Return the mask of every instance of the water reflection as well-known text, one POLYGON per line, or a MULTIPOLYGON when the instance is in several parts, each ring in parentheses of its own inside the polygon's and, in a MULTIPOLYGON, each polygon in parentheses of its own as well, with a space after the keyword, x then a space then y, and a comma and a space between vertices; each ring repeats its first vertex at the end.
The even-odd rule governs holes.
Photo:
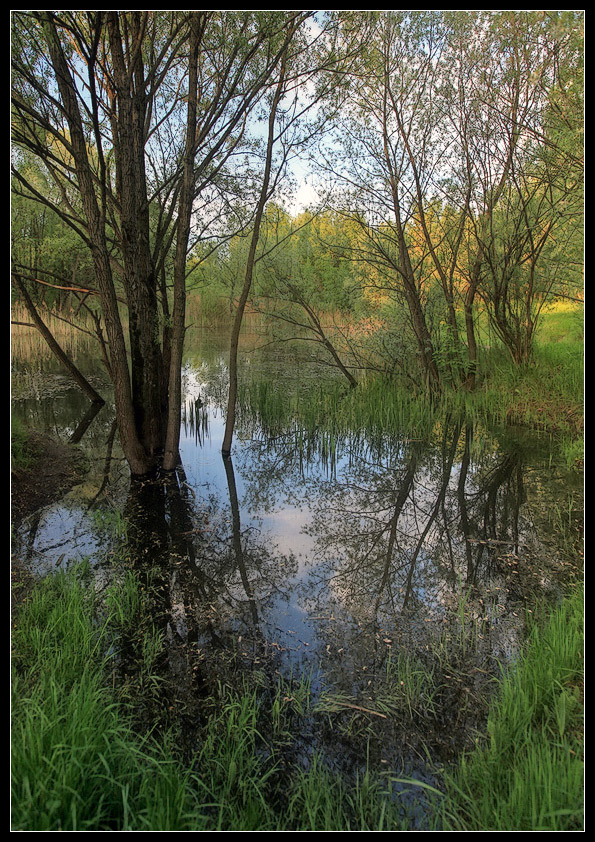
MULTIPOLYGON (((426 622, 441 623, 465 595, 474 595, 467 603, 475 616, 484 615, 491 631, 534 594, 554 591, 560 575, 560 559, 543 552, 526 491, 527 469, 521 448, 493 449, 474 459, 474 429, 457 419, 444 424, 436 443, 398 441, 381 457, 349 439, 337 445, 331 471, 322 446, 317 450, 293 434, 271 440, 245 439, 238 449, 237 464, 220 456, 223 417, 217 406, 191 395, 187 399, 180 464, 170 482, 132 484, 123 512, 136 558, 149 557, 152 565, 175 570, 176 592, 182 577, 188 592, 175 610, 186 628, 195 627, 205 607, 190 603, 219 604, 217 612, 243 634, 258 624, 297 633, 311 646, 317 637, 316 625, 306 621, 311 614, 340 617, 352 623, 370 622, 385 628, 405 612, 426 622), (289 629, 283 615, 290 615, 297 628, 289 629)), ((96 489, 35 515, 18 534, 23 553, 33 564, 36 552, 49 568, 61 557, 93 552, 103 540, 91 518, 84 518, 105 500, 115 458, 115 425, 112 421, 103 438, 103 460, 97 459, 96 489)), ((515 643, 503 641, 500 657, 515 643)), ((533 506, 542 504, 538 491, 533 506)))
MULTIPOLYGON (((431 442, 392 438, 380 450, 356 435, 329 445, 323 434, 306 439, 294 430, 270 439, 250 422, 238 430, 233 459, 224 460, 220 452, 224 422, 220 399, 225 368, 217 357, 213 369, 201 363, 187 366, 180 465, 173 474, 156 482, 125 481, 112 417, 107 407, 92 421, 73 422, 61 406, 60 425, 88 451, 91 469, 87 481, 64 500, 24 523, 15 538, 13 551, 41 573, 86 554, 108 578, 122 576, 121 561, 145 583, 146 609, 166 644, 160 666, 189 710, 213 680, 229 680, 246 670, 272 676, 304 668, 311 673, 314 698, 349 699, 342 711, 380 711, 390 675, 393 706, 404 672, 415 664, 433 681, 432 704, 426 699, 415 713, 417 737, 404 733, 405 707, 379 720, 388 733, 383 751, 407 744, 414 754, 428 738, 446 755, 459 735, 475 726, 479 685, 516 651, 524 638, 526 613, 538 598, 554 599, 568 568, 544 514, 566 490, 556 469, 513 439, 503 443, 456 417, 445 421, 431 442), (122 516, 127 532, 106 528, 115 511, 122 516)), ((35 403, 36 417, 58 423, 57 410, 35 403)))
POLYGON ((241 452, 242 473, 251 479, 246 485, 246 505, 251 511, 269 511, 269 522, 274 522, 274 513, 301 504, 305 559, 292 588, 292 598, 308 621, 310 654, 322 667, 327 681, 351 693, 368 686, 395 651, 423 654, 439 646, 451 646, 473 635, 473 650, 481 669, 490 668, 516 651, 524 633, 525 608, 537 597, 555 593, 560 571, 560 559, 544 554, 527 505, 522 454, 517 449, 490 452, 477 462, 472 459, 473 430, 457 420, 444 426, 438 443, 400 442, 382 460, 347 441, 337 450, 332 472, 312 456, 306 461, 301 447, 286 441, 253 443, 241 452))

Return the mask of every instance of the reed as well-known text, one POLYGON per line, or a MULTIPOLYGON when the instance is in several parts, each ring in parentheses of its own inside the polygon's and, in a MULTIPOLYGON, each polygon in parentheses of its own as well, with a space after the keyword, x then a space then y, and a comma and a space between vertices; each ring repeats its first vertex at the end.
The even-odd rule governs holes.
MULTIPOLYGON (((90 319, 85 319, 85 313, 68 310, 61 311, 40 307, 39 314, 64 352, 74 360, 81 352, 98 354, 97 338, 93 335, 93 327, 90 319)), ((21 364, 40 364, 44 361, 52 358, 53 353, 38 330, 32 323, 28 312, 22 303, 16 302, 12 304, 11 321, 11 355, 13 360, 21 364)))
POLYGON ((410 718, 423 714, 424 717, 433 717, 436 712, 436 695, 438 690, 433 667, 428 667, 418 658, 411 654, 399 652, 395 655, 390 653, 386 666, 386 678, 387 690, 383 694, 383 701, 382 708, 392 711, 397 710, 405 710, 410 718))
POLYGON ((287 809, 290 825, 296 830, 309 832, 318 831, 328 832, 333 831, 398 831, 414 829, 414 821, 400 801, 397 793, 392 791, 390 779, 371 774, 366 768, 349 786, 340 775, 329 770, 319 757, 315 755, 309 769, 298 774, 297 781, 292 789, 287 809))

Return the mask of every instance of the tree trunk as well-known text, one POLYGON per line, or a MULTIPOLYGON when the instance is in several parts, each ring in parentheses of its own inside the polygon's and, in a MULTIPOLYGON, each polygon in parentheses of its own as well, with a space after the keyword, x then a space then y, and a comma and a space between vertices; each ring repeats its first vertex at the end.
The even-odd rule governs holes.
POLYGON ((230 455, 235 421, 238 384, 238 353, 239 339, 244 312, 251 286, 258 242, 260 234, 261 223, 268 198, 272 164, 272 159, 275 136, 275 124, 277 109, 283 92, 285 77, 286 52, 283 52, 280 73, 269 115, 267 145, 265 166, 246 267, 243 286, 232 326, 230 341, 229 376, 229 384, 228 403, 224 436, 222 446, 222 456, 227 459, 230 455))
POLYGON ((110 351, 110 368, 113 380, 115 405, 121 444, 132 473, 140 475, 145 473, 152 467, 152 460, 148 456, 138 435, 126 348, 112 274, 110 254, 106 239, 104 211, 99 206, 93 177, 88 159, 86 141, 74 83, 51 15, 44 13, 43 20, 50 57, 59 89, 65 116, 69 128, 71 149, 87 226, 88 242, 92 253, 96 279, 100 293, 110 351))
MULTIPOLYGON (((154 459, 162 453, 164 440, 162 420, 162 385, 163 369, 160 343, 157 280, 151 254, 149 230, 149 205, 146 189, 145 156, 145 139, 147 112, 144 68, 140 51, 132 51, 132 58, 127 58, 117 12, 110 10, 107 14, 107 27, 112 58, 116 100, 112 115, 112 129, 116 154, 116 186, 121 216, 120 244, 122 249, 123 279, 127 297, 131 362, 132 392, 135 417, 139 437, 150 459, 154 459)), ((130 15, 131 39, 140 43, 141 21, 140 12, 136 11, 130 15)))
POLYGON ((17 273, 13 273, 13 277, 18 287, 27 308, 35 325, 45 340, 52 351, 69 372, 77 384, 94 404, 105 404, 104 400, 95 390, 65 353, 55 338, 38 313, 26 287, 21 278, 17 273))
POLYGON ((472 271, 472 273, 465 296, 464 311, 467 342, 467 370, 465 382, 465 386, 471 391, 475 390, 478 359, 477 356, 477 343, 475 334, 474 313, 474 303, 478 285, 481 262, 479 257, 472 271))
POLYGON ((188 102, 184 167, 178 217, 176 249, 174 268, 174 294, 170 354, 168 405, 167 425, 163 463, 164 470, 173 471, 178 463, 181 420, 181 408, 182 392, 181 383, 186 310, 186 264, 194 189, 194 154, 197 116, 198 74, 198 58, 202 19, 202 15, 194 15, 192 19, 189 63, 188 102))
POLYGON ((389 182, 397 235, 397 245, 400 265, 396 267, 401 276, 405 296, 409 310, 425 377, 431 389, 440 390, 440 375, 435 361, 432 339, 427 325, 415 279, 402 218, 399 185, 399 175, 394 168, 392 155, 390 149, 390 132, 388 122, 388 101, 390 86, 389 76, 385 73, 384 88, 383 129, 383 145, 385 164, 389 182))

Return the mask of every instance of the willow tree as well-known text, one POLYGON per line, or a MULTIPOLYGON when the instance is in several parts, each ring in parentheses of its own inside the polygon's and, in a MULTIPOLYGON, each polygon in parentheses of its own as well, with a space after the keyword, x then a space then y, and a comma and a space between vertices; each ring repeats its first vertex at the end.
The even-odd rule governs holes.
POLYGON ((20 193, 33 201, 48 205, 80 236, 92 255, 94 284, 101 304, 120 440, 132 473, 139 476, 157 468, 174 469, 178 458, 181 404, 181 366, 185 327, 186 256, 197 238, 219 226, 237 161, 247 137, 250 114, 267 91, 270 80, 284 52, 288 28, 297 13, 277 11, 171 11, 111 10, 78 11, 18 10, 13 12, 12 70, 13 74, 12 121, 14 176, 20 193), (19 151, 37 156, 53 189, 41 192, 19 167, 19 151))
POLYGON ((534 339, 541 311, 563 285, 582 286, 582 268, 572 260, 580 250, 583 210, 582 91, 582 15, 578 12, 502 12, 491 17, 490 43, 494 45, 490 83, 492 94, 483 96, 486 117, 483 130, 474 132, 477 139, 473 153, 476 189, 474 196, 476 211, 473 230, 478 268, 472 281, 482 299, 495 332, 518 365, 531 359, 534 339))
MULTIPOLYGON (((363 234, 357 256, 385 278, 385 285, 407 313, 416 346, 416 362, 430 388, 441 389, 447 380, 473 388, 478 364, 477 318, 479 306, 486 308, 503 339, 510 344, 519 334, 510 309, 515 282, 523 283, 522 293, 515 301, 526 307, 538 285, 534 283, 546 253, 543 246, 551 232, 561 229, 577 184, 576 152, 568 125, 579 112, 568 69, 580 67, 579 15, 510 10, 380 10, 345 18, 345 28, 362 31, 360 61, 340 91, 345 98, 344 115, 324 163, 338 184, 344 185, 342 205, 360 220, 363 234), (444 346, 430 319, 430 305, 439 298, 449 344, 444 346), (505 261, 516 260, 513 273, 505 261), (498 224, 505 219, 510 231, 498 224), (491 274, 491 290, 485 283, 491 274)), ((521 326, 525 345, 535 327, 532 313, 521 326)))
POLYGON ((339 124, 334 145, 329 147, 323 164, 344 191, 339 199, 345 212, 360 223, 362 235, 353 255, 382 275, 386 287, 406 308, 414 339, 419 369, 429 389, 441 389, 441 373, 437 364, 435 342, 426 315, 426 289, 409 232, 413 224, 425 221, 419 214, 419 197, 427 197, 442 139, 436 132, 438 119, 432 95, 441 66, 441 56, 445 48, 444 22, 436 11, 414 12, 386 10, 354 13, 354 17, 344 19, 346 32, 356 29, 362 33, 362 48, 359 62, 338 94, 344 97, 343 116, 339 124))

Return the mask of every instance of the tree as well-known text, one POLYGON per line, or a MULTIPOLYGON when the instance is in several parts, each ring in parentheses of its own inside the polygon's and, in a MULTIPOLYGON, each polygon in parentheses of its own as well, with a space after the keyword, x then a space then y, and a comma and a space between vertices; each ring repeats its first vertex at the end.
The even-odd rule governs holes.
POLYGON ((416 219, 424 226, 424 206, 442 148, 436 145, 437 114, 432 99, 444 44, 444 34, 440 16, 434 12, 385 11, 370 14, 367 20, 347 20, 346 27, 358 26, 365 31, 359 65, 354 69, 344 89, 345 103, 335 146, 329 148, 325 161, 328 171, 345 185, 343 203, 347 213, 360 221, 363 235, 357 256, 383 274, 387 283, 403 298, 408 310, 423 375, 431 388, 439 390, 441 378, 432 338, 424 313, 424 291, 409 234, 410 227, 416 219))
POLYGON ((120 441, 133 474, 142 475, 160 466, 172 470, 178 457, 182 349, 185 327, 186 256, 195 237, 216 234, 240 156, 246 145, 250 114, 267 91, 269 81, 282 56, 289 24, 301 13, 269 11, 33 11, 13 11, 13 111, 14 175, 21 195, 53 209, 80 237, 92 254, 94 278, 104 318, 120 441), (40 160, 52 190, 33 184, 20 164, 25 152, 40 160), (172 255, 173 259, 173 297, 166 283, 172 255))
MULTIPOLYGON (((244 279, 232 326, 230 341, 229 374, 229 389, 225 430, 222 445, 222 455, 229 458, 235 424, 235 419, 238 383, 238 367, 237 362, 239 339, 243 317, 251 286, 261 225, 267 203, 273 191, 276 180, 273 176, 273 155, 276 139, 278 110, 282 99, 286 93, 286 84, 288 51, 300 21, 296 20, 290 27, 281 58, 277 80, 272 96, 268 117, 264 170, 261 185, 245 268, 244 279)), ((277 170, 278 176, 281 170, 277 170)))
POLYGON ((323 160, 326 171, 342 188, 335 200, 361 224, 362 237, 354 254, 406 308, 417 349, 416 364, 431 389, 440 390, 448 380, 474 388, 478 363, 476 326, 479 304, 484 303, 503 341, 528 346, 535 327, 538 297, 547 291, 551 268, 545 261, 553 253, 544 247, 556 230, 558 242, 570 235, 572 206, 576 215, 582 155, 576 135, 580 128, 580 80, 573 85, 570 68, 580 72, 580 15, 522 11, 419 11, 385 10, 344 16, 344 31, 361 31, 360 59, 336 94, 344 99, 344 114, 323 160), (438 291, 447 328, 445 345, 431 320, 438 291), (520 301, 525 311, 520 338, 518 317, 511 315, 520 301), (514 278, 519 290, 513 307, 514 278), (507 262, 503 272, 503 246, 507 262), (562 173, 573 173, 564 182, 562 173))
MULTIPOLYGON (((457 130, 466 176, 464 180, 472 235, 467 265, 459 261, 459 270, 466 280, 464 311, 469 359, 467 383, 474 385, 477 366, 474 307, 478 296, 482 298, 493 326, 517 363, 529 359, 538 314, 555 282, 545 259, 553 253, 545 247, 550 239, 567 239, 580 215, 578 156, 560 154, 562 147, 553 142, 552 103, 560 99, 560 66, 578 68, 581 48, 576 38, 577 19, 553 25, 544 12, 502 11, 456 19, 454 44, 460 65, 475 70, 465 74, 467 83, 460 91, 457 130)), ((573 102, 574 131, 581 125, 573 102)))
POLYGON ((582 245, 581 228, 583 210, 581 129, 582 121, 575 101, 569 109, 568 94, 574 87, 573 97, 581 98, 582 77, 568 78, 569 68, 579 71, 583 45, 576 36, 577 19, 559 16, 551 19, 541 15, 526 19, 519 34, 519 22, 505 19, 503 29, 511 52, 509 72, 521 94, 520 138, 516 148, 511 151, 509 173, 490 208, 489 224, 474 229, 482 259, 482 279, 479 289, 495 331, 517 364, 530 362, 539 315, 552 296, 569 283, 576 288, 581 285, 580 262, 572 259, 582 245), (558 108, 560 102, 566 102, 563 119, 558 108), (527 29, 533 34, 530 41, 525 37, 527 29))
MULTIPOLYGON (((257 256, 262 225, 268 202, 275 194, 284 177, 287 164, 291 157, 300 153, 325 124, 327 119, 324 113, 310 124, 306 117, 327 93, 329 71, 336 73, 350 61, 350 50, 338 58, 328 46, 324 27, 309 40, 302 27, 312 17, 312 12, 305 11, 298 14, 287 26, 275 83, 266 112, 267 126, 263 170, 245 267, 242 287, 236 308, 230 338, 229 377, 229 390, 225 430, 221 452, 226 459, 230 456, 234 425, 238 383, 237 362, 239 338, 244 312, 250 294, 256 262, 279 245, 275 243, 257 256), (302 93, 311 86, 312 93, 302 93), (273 160, 277 150, 278 160, 273 160)), ((328 32, 336 34, 336 29, 332 21, 328 32)))

